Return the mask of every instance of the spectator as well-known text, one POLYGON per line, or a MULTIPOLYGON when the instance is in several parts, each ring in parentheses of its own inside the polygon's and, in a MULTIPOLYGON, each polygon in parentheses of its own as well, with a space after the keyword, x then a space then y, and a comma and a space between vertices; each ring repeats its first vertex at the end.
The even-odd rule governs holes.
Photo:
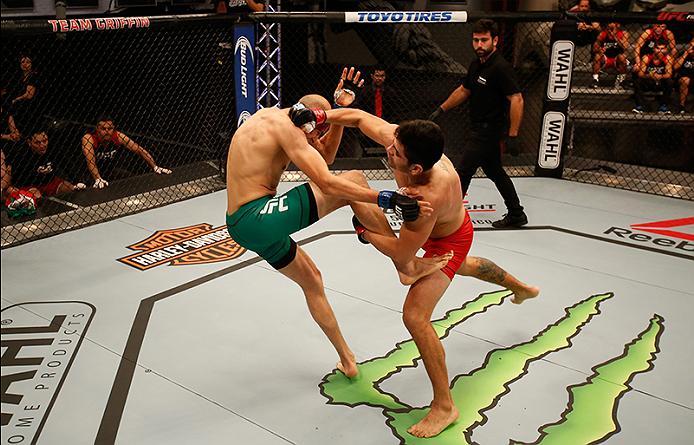
POLYGON ((611 68, 616 69, 617 75, 615 83, 615 87, 619 87, 625 78, 627 70, 627 59, 626 55, 629 45, 628 41, 629 37, 627 32, 621 29, 620 24, 612 22, 598 35, 593 48, 594 52, 593 77, 593 88, 599 88, 599 74, 601 69, 606 69, 611 68))
POLYGON ((678 76, 679 90, 679 113, 683 115, 686 111, 685 108, 686 100, 688 95, 692 77, 694 77, 694 38, 692 38, 680 57, 676 59, 673 67, 678 76))
POLYGON ((636 105, 632 111, 636 113, 643 113, 644 109, 644 91, 651 91, 662 92, 662 95, 658 96, 659 104, 658 112, 670 114, 669 106, 673 83, 673 63, 671 58, 668 53, 667 43, 659 41, 656 45, 653 53, 644 57, 641 61, 635 82, 635 99, 636 105))
MULTIPOLYGON (((399 116, 397 116, 393 109, 393 100, 396 96, 394 91, 386 82, 387 76, 385 68, 381 66, 376 66, 370 76, 372 81, 365 86, 363 95, 359 98, 360 108, 389 122, 399 121, 399 116)), ((359 133, 359 139, 363 147, 380 147, 380 145, 361 133, 359 133)))
POLYGON ((96 129, 88 132, 82 137, 82 150, 86 159, 88 169, 94 181, 94 188, 103 188, 109 185, 108 181, 102 177, 102 172, 109 176, 114 173, 115 161, 118 154, 118 147, 124 147, 134 153, 138 154, 156 174, 170 174, 171 170, 157 166, 153 158, 147 150, 139 145, 123 133, 116 130, 114 120, 109 117, 102 117, 97 120, 96 129))
MULTIPOLYGON (((598 22, 585 22, 579 21, 577 24, 577 31, 578 29, 576 44, 579 46, 592 45, 600 32, 600 26, 598 22)), ((587 13, 591 11, 590 0, 579 0, 578 4, 569 9, 569 12, 576 13, 587 13)))
POLYGON ((5 175, 3 175, 3 185, 7 196, 21 192, 29 193, 36 201, 45 196, 50 196, 76 190, 85 189, 85 185, 81 183, 75 185, 57 175, 56 170, 56 164, 52 156, 48 152, 48 135, 43 130, 36 130, 26 140, 26 144, 14 153, 7 162, 5 175))
POLYGON ((10 88, 9 95, 11 102, 6 105, 10 106, 14 113, 15 121, 18 127, 24 131, 31 131, 31 127, 36 125, 39 117, 38 107, 39 83, 38 72, 34 69, 31 57, 23 53, 19 58, 21 73, 10 88))
POLYGON ((216 11, 219 14, 233 14, 257 12, 263 12, 265 9, 265 5, 263 1, 249 0, 217 0, 216 11))
POLYGON ((387 76, 385 68, 376 65, 371 76, 371 83, 365 86, 363 97, 360 101, 364 110, 381 118, 388 121, 394 120, 393 117, 392 100, 395 95, 392 89, 386 83, 387 76))
POLYGON ((648 29, 643 32, 637 41, 635 47, 635 61, 634 72, 637 73, 640 71, 640 65, 643 59, 654 52, 656 44, 661 43, 665 43, 669 48, 669 53, 673 58, 676 54, 676 43, 674 35, 672 31, 668 30, 666 24, 659 23, 653 25, 648 29))

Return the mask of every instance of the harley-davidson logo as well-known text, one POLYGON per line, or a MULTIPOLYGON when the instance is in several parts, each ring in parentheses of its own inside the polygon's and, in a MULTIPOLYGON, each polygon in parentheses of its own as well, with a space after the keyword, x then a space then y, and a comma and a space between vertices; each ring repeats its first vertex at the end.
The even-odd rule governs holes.
POLYGON ((237 244, 230 236, 225 226, 214 227, 205 223, 179 228, 156 231, 153 235, 137 243, 126 247, 137 252, 117 260, 142 271, 165 264, 176 266, 198 264, 205 264, 226 261, 238 257, 244 253, 246 249, 237 244))

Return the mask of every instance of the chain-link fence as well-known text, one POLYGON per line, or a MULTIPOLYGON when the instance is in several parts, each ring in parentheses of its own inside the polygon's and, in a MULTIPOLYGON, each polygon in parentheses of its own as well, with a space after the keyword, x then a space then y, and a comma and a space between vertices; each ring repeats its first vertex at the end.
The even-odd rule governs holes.
MULTIPOLYGON (((10 177, 12 189, 41 194, 35 215, 2 209, 2 246, 6 246, 161 205, 223 188, 218 169, 234 129, 234 58, 233 19, 221 16, 188 17, 91 19, 35 22, 3 22, 3 156, 12 173, 3 174, 3 186, 10 177), (49 160, 53 175, 34 185, 24 166, 44 167, 49 160), (73 189, 82 182, 85 190, 73 189)), ((393 122, 426 117, 459 85, 473 59, 470 22, 480 17, 494 18, 500 25, 499 51, 513 66, 524 94, 524 116, 520 134, 520 155, 503 154, 503 163, 511 176, 534 176, 537 167, 550 58, 550 33, 555 22, 567 16, 554 12, 468 16, 468 23, 346 23, 344 13, 267 15, 252 15, 259 24, 256 53, 259 88, 274 88, 275 92, 257 91, 260 104, 275 95, 285 107, 311 91, 330 98, 344 66, 355 66, 363 72, 366 84, 356 104, 393 122), (260 36, 267 28, 276 34, 260 36)), ((568 15, 590 28, 571 37, 576 47, 562 165, 567 179, 694 199, 693 111, 676 72, 669 92, 638 90, 643 109, 634 111, 634 70, 637 41, 659 16, 580 14, 568 15), (621 23, 628 43, 620 62, 603 60, 595 41, 610 21, 621 23), (685 113, 679 114, 680 97, 684 97, 685 113), (661 108, 664 98, 671 113, 661 108)), ((345 132, 333 170, 362 169, 370 180, 392 177, 382 163, 383 149, 351 128, 345 132)), ((465 103, 439 120, 446 134, 447 155, 456 163, 466 146, 471 111, 465 103)), ((667 50, 681 58, 691 37, 691 16, 664 16, 675 40, 674 51, 668 42, 667 50)), ((295 171, 284 177, 290 180, 306 179, 295 171)), ((9 193, 8 204, 25 199, 9 193)), ((377 2, 373 1, 360 4, 364 9, 377 2)))
POLYGON ((2 246, 8 245, 173 202, 222 188, 217 162, 220 154, 228 145, 234 127, 233 116, 233 22, 227 17, 188 17, 87 19, 59 21, 3 22, 2 35, 3 82, 2 117, 3 186, 5 203, 2 213, 2 246), (36 210, 32 212, 28 194, 36 200, 36 210))

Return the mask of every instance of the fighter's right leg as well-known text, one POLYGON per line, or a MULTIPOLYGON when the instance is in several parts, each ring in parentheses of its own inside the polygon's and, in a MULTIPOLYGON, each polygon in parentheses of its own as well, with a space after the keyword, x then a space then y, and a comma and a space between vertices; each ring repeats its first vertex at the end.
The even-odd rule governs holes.
POLYGON ((491 261, 485 258, 467 256, 465 260, 456 273, 458 275, 467 276, 471 276, 484 281, 496 284, 510 290, 514 293, 510 300, 515 304, 519 304, 527 299, 536 297, 540 291, 538 287, 525 284, 509 273, 491 261))
MULTIPOLYGON (((319 219, 344 205, 349 205, 361 224, 370 231, 386 236, 396 237, 387 219, 380 208, 375 204, 349 201, 324 194, 314 183, 309 182, 314 195, 318 209, 319 219)), ((403 285, 409 285, 415 282, 420 278, 444 267, 450 259, 447 255, 430 258, 422 258, 416 257, 411 261, 401 264, 394 262, 400 280, 403 285)), ((368 188, 368 183, 362 172, 354 170, 340 174, 340 176, 368 188)))
POLYGON ((278 271, 298 284, 302 288, 310 312, 313 318, 326 335, 338 353, 340 360, 337 366, 347 377, 352 378, 358 374, 355 357, 352 351, 347 344, 340 330, 337 320, 325 294, 321 273, 311 259, 298 245, 295 258, 285 267, 278 271))

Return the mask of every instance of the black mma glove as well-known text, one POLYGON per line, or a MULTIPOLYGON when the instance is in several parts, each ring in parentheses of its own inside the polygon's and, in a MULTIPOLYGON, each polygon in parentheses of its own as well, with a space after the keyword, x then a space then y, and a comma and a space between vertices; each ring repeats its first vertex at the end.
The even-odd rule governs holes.
POLYGON ((428 120, 435 122, 445 111, 439 106, 429 115, 428 120))
POLYGON ((510 154, 511 156, 515 157, 519 155, 520 153, 520 149, 519 145, 518 138, 517 136, 509 136, 506 140, 506 152, 510 154))
POLYGON ((337 102, 337 98, 341 95, 338 93, 344 92, 352 96, 353 100, 353 103, 357 101, 357 93, 361 87, 350 79, 343 80, 343 85, 341 89, 336 92, 335 97, 335 102, 337 102))
POLYGON ((368 240, 365 239, 364 235, 367 230, 361 223, 354 214, 352 218, 352 223, 355 229, 358 238, 361 243, 366 244, 370 244, 368 240))
POLYGON ((315 129, 318 126, 326 122, 327 117, 325 111, 321 109, 312 109, 306 108, 302 103, 297 103, 290 108, 289 112, 289 116, 293 124, 297 127, 301 128, 305 133, 309 133, 315 129))
POLYGON ((395 213, 406 222, 415 221, 419 215, 419 205, 416 200, 407 196, 399 194, 393 191, 380 191, 378 197, 378 206, 385 209, 395 210, 395 213))

